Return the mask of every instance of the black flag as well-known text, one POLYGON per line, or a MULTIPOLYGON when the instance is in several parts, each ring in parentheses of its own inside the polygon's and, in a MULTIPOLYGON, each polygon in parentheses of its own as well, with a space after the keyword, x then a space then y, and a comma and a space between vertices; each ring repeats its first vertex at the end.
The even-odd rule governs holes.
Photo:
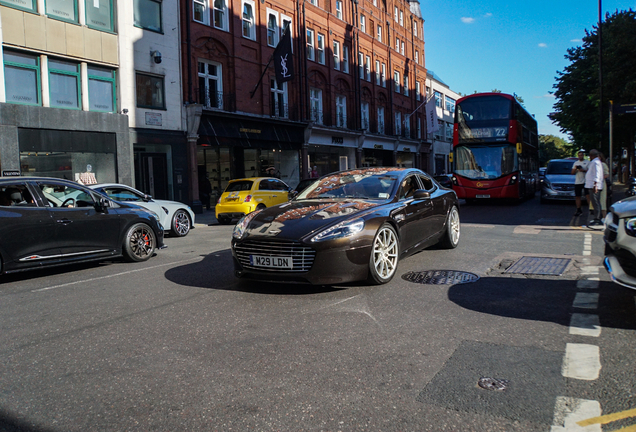
POLYGON ((279 86, 283 83, 293 79, 293 72, 292 49, 290 29, 291 28, 287 27, 273 54, 273 58, 275 69, 277 83, 279 86))

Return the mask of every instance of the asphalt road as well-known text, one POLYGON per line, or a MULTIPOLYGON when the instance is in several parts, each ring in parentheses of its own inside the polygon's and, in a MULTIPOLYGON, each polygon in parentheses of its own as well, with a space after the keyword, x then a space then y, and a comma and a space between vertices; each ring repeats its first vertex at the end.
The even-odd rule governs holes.
POLYGON ((388 285, 320 287, 265 284, 234 279, 229 248, 232 226, 200 225, 185 238, 166 238, 169 247, 144 264, 112 262, 6 276, 0 278, 0 431, 248 431, 579 431, 628 429, 636 423, 636 409, 634 365, 636 338, 635 292, 613 284, 602 267, 603 233, 581 228, 582 219, 572 219, 573 204, 540 205, 538 198, 516 205, 480 204, 461 207, 462 233, 457 250, 428 249, 401 262, 397 276, 388 285), (504 272, 523 257, 552 258, 567 266, 561 276, 522 275, 504 272), (461 284, 423 284, 405 280, 399 276, 432 270, 463 271, 480 277, 477 281, 461 284), (492 378, 489 385, 503 390, 484 389, 478 385, 481 378, 492 378), (589 419, 585 429, 575 423, 589 419))

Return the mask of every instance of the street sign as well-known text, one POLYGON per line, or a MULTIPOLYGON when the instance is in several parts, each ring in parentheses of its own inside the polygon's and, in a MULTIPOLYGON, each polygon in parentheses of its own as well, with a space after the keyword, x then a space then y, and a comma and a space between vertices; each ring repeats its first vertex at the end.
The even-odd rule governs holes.
POLYGON ((612 105, 614 114, 631 114, 636 113, 636 104, 624 104, 620 105, 612 105))
POLYGON ((20 170, 3 170, 2 172, 2 176, 8 176, 6 177, 13 176, 21 176, 21 174, 20 170))

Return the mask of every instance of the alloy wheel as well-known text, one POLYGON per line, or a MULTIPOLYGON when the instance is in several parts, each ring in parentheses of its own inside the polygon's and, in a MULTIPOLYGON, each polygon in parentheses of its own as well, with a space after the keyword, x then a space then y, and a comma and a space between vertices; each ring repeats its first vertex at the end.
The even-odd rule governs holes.
POLYGON ((383 226, 376 236, 373 246, 373 264, 376 274, 382 279, 387 279, 391 278, 397 267, 398 259, 398 242, 394 230, 387 226, 383 226))

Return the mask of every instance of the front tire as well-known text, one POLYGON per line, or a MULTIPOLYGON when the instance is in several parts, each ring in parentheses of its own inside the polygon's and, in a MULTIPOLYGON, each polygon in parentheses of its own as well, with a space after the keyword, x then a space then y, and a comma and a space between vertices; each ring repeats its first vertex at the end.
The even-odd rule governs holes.
POLYGON ((383 284, 387 283, 392 279, 396 272, 399 259, 399 244, 397 234, 394 228, 389 224, 383 224, 376 234, 373 241, 369 265, 369 282, 376 284, 383 284))
POLYGON ((124 239, 123 250, 125 258, 129 261, 134 262, 140 262, 147 261, 154 253, 156 246, 156 238, 154 232, 151 227, 143 223, 137 223, 129 228, 124 239))
POLYGON ((178 209, 175 213, 172 220, 171 229, 171 233, 178 237, 182 237, 186 236, 189 232, 191 228, 191 221, 189 216, 187 212, 182 209, 178 209))
POLYGON ((454 204, 449 213, 446 223, 446 228, 443 236, 439 243, 442 248, 448 249, 452 249, 456 248, 459 242, 460 235, 461 231, 461 227, 458 209, 454 204))

